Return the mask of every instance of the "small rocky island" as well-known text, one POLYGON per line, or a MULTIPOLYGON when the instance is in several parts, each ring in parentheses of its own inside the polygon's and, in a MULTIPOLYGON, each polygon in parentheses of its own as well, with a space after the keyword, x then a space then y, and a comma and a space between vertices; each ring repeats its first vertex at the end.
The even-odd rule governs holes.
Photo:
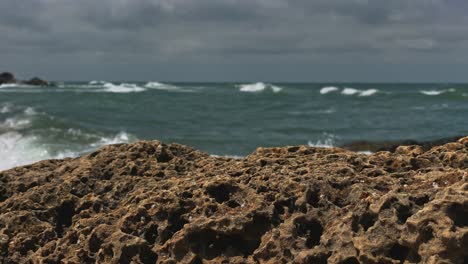
POLYGON ((21 84, 37 86, 49 86, 50 84, 48 81, 35 77, 29 80, 23 80, 25 81, 17 80, 13 73, 7 72, 2 72, 4 73, 0 73, 0 85, 9 84, 21 84))
POLYGON ((418 145, 397 147, 394 152, 383 151, 368 155, 337 148, 319 148, 303 146, 259 149, 243 159, 215 157, 188 147, 176 144, 167 145, 157 141, 146 141, 129 144, 110 145, 80 158, 42 161, 34 164, 0 172, 0 263, 285 263, 339 263, 343 264, 366 263, 468 263, 468 136, 453 142, 426 150, 418 145))

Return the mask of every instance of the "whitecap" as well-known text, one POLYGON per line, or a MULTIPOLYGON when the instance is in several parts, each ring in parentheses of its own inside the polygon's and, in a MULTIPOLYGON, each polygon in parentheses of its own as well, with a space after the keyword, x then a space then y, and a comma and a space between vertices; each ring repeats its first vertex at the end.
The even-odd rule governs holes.
POLYGON ((0 114, 4 114, 8 113, 12 111, 11 106, 12 105, 5 104, 7 105, 2 105, 4 106, 0 107, 0 114))
POLYGON ((6 84, 2 84, 1 83, 0 88, 7 88, 14 87, 18 87, 21 85, 14 83, 8 83, 6 84))
POLYGON ((87 84, 92 85, 103 85, 107 83, 106 81, 98 80, 95 80, 91 81, 87 84))
POLYGON ((112 137, 104 137, 102 138, 97 142, 91 144, 91 147, 100 147, 106 145, 123 143, 127 143, 131 141, 133 141, 131 135, 125 132, 119 132, 119 133, 112 137))
POLYGON ((24 114, 29 115, 33 115, 37 114, 37 113, 33 107, 28 107, 24 110, 24 114))
POLYGON ((280 92, 284 89, 281 87, 272 85, 270 86, 273 92, 276 93, 280 92))
POLYGON ((6 133, 0 134, 0 157, 2 157, 0 164, 0 171, 14 167, 29 164, 41 160, 46 159, 51 157, 47 151, 39 147, 35 146, 34 141, 35 143, 36 137, 23 137, 20 133, 14 132, 8 132, 6 133))
POLYGON ((421 90, 420 93, 431 96, 439 95, 445 92, 446 91, 440 90, 421 90))
POLYGON ((359 96, 369 96, 373 95, 379 91, 376 89, 369 89, 367 90, 361 91, 359 92, 359 96))
POLYGON ((174 92, 193 92, 192 90, 184 89, 180 87, 174 85, 166 84, 158 82, 149 82, 145 84, 144 87, 150 89, 154 89, 167 91, 174 92))
POLYGON ((334 135, 329 133, 323 133, 323 136, 318 140, 314 142, 312 141, 308 141, 308 146, 313 147, 317 147, 330 148, 335 146, 335 139, 338 138, 334 135))
POLYGON ((326 94, 332 92, 339 91, 339 88, 337 87, 331 86, 327 86, 329 87, 324 87, 320 89, 320 94, 326 94))
POLYGON ((341 93, 345 95, 352 95, 356 94, 360 92, 360 90, 353 88, 349 88, 347 87, 343 89, 341 93))
POLYGON ((23 129, 29 127, 30 123, 31 125, 31 120, 27 119, 26 119, 11 117, 12 118, 7 118, 4 122, 0 124, 0 128, 5 128, 18 130, 16 129, 23 129))
POLYGON ((146 89, 138 86, 134 84, 123 83, 119 85, 111 84, 113 83, 106 83, 102 86, 106 89, 103 91, 107 92, 116 93, 122 93, 141 92, 146 91, 146 89))
POLYGON ((257 82, 257 83, 248 84, 240 85, 240 91, 243 92, 260 92, 266 89, 267 85, 266 84, 261 82, 257 82))
POLYGON ((258 82, 256 83, 246 84, 240 85, 238 86, 240 91, 243 92, 253 92, 251 93, 258 92, 262 92, 267 90, 267 89, 272 91, 274 93, 278 93, 282 91, 284 89, 281 87, 270 84, 267 84, 262 82, 258 82))

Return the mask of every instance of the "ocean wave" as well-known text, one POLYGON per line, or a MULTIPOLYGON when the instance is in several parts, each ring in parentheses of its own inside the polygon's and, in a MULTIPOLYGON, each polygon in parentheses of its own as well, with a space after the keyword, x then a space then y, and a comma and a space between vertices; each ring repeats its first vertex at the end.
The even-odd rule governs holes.
POLYGON ((339 88, 338 87, 330 86, 326 86, 328 87, 324 87, 320 89, 320 94, 327 94, 331 92, 339 91, 339 88))
POLYGON ((323 134, 318 140, 314 141, 308 141, 308 146, 313 147, 331 148, 335 146, 335 142, 337 138, 338 137, 334 135, 329 133, 323 133, 323 134))
POLYGON ((274 93, 277 93, 282 91, 283 89, 283 88, 278 86, 270 85, 270 87, 274 93))
POLYGON ((375 94, 380 90, 376 89, 371 89, 361 90, 349 87, 345 87, 341 92, 341 94, 346 95, 357 95, 361 97, 365 97, 374 95, 375 94))
POLYGON ((240 91, 243 92, 260 92, 265 90, 267 86, 265 84, 261 82, 257 82, 257 83, 248 84, 240 85, 240 91))
POLYGON ((30 116, 35 115, 37 114, 36 110, 32 107, 26 107, 24 111, 23 111, 25 115, 26 115, 30 116))
POLYGON ((14 83, 9 84, 9 83, 7 84, 2 84, 1 83, 0 88, 7 88, 16 87, 20 87, 21 85, 14 83))
POLYGON ((347 95, 353 95, 360 92, 358 91, 360 90, 353 88, 347 88, 349 87, 345 88, 341 91, 342 94, 347 95))
POLYGON ((364 90, 359 92, 359 96, 364 96, 364 97, 373 95, 377 93, 379 91, 376 89, 367 89, 369 90, 364 90))
MULTIPOLYGON (((89 144, 83 144, 77 148, 54 150, 50 148, 51 144, 44 143, 40 135, 30 135, 26 136, 16 131, 11 131, 0 134, 0 157, 3 157, 0 161, 0 171, 23 165, 29 164, 46 159, 61 159, 71 157, 76 157, 90 152, 105 145, 131 142, 136 140, 136 138, 129 134, 124 132, 121 132, 113 136, 107 137, 102 137, 97 141, 88 145, 89 144)), ((72 133, 82 133, 78 130, 68 130, 72 133)))
POLYGON ((185 89, 174 85, 157 82, 149 82, 145 84, 144 87, 150 89, 162 90, 172 92, 193 92, 193 90, 185 89))
POLYGON ((97 142, 91 144, 90 146, 93 147, 100 147, 106 145, 123 143, 127 143, 134 140, 131 139, 135 138, 129 134, 125 132, 120 132, 114 136, 110 137, 103 137, 97 142))
POLYGON ((9 113, 12 111, 12 106, 9 104, 4 104, 6 105, 2 105, 0 108, 0 114, 4 114, 9 113))
POLYGON ((243 92, 253 92, 253 93, 257 92, 261 92, 266 90, 269 89, 274 93, 278 93, 282 91, 284 89, 281 87, 270 84, 268 84, 261 82, 256 82, 258 83, 243 84, 238 86, 240 91, 243 92))
POLYGON ((100 80, 93 80, 91 81, 87 84, 92 85, 103 85, 107 83, 108 83, 108 82, 100 80))
POLYGON ((112 83, 106 83, 102 86, 106 89, 102 90, 105 92, 118 93, 123 93, 142 92, 147 90, 134 84, 125 83, 119 84, 121 85, 116 85, 112 83))
POLYGON ((12 130, 10 129, 17 130, 24 129, 29 127, 31 123, 31 120, 29 119, 14 117, 9 117, 11 118, 7 118, 4 122, 0 123, 0 129, 5 129, 12 130))
POLYGON ((420 93, 425 95, 432 96, 440 95, 449 92, 456 92, 456 89, 452 88, 448 89, 442 90, 420 90, 420 93))
POLYGON ((32 163, 40 160, 52 158, 49 153, 49 152, 40 147, 34 144, 36 138, 32 136, 28 137, 23 137, 20 133, 16 132, 9 132, 0 134, 0 156, 2 159, 0 162, 0 171, 14 167, 32 163))

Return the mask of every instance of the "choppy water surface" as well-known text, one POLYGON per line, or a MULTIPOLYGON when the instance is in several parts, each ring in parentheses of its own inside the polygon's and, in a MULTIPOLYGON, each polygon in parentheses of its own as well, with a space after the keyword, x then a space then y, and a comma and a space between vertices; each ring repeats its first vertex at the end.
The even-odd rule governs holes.
POLYGON ((56 87, 34 87, 11 85, 0 86, 0 170, 49 158, 58 158, 80 155, 107 144, 135 141, 141 139, 155 139, 189 145, 216 155, 246 155, 259 146, 273 146, 307 144, 321 146, 337 145, 357 140, 388 140, 405 139, 428 140, 458 135, 468 135, 468 84, 342 84, 325 83, 302 84, 271 83, 192 83, 127 82, 122 83, 99 81, 75 83, 71 82, 58 83, 56 87))

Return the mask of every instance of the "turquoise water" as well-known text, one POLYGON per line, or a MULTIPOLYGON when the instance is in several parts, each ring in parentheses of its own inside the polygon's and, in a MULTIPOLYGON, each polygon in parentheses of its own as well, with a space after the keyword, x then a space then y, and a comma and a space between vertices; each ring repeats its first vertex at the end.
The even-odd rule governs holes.
POLYGON ((157 83, 137 82, 115 83, 94 81, 58 83, 56 87, 0 86, 0 170, 48 158, 58 158, 81 155, 106 144, 135 141, 141 139, 157 139, 168 143, 175 142, 188 145, 215 155, 246 155, 257 147, 307 144, 312 145, 338 145, 357 140, 383 140, 404 139, 427 140, 468 134, 468 84, 370 84, 348 83, 307 83, 301 84, 279 83, 157 83))

